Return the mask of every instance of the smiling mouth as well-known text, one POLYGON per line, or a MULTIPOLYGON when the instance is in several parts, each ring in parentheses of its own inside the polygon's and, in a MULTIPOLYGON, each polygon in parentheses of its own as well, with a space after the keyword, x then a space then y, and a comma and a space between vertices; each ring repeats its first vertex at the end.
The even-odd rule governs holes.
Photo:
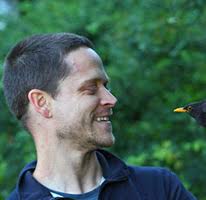
POLYGON ((109 117, 104 116, 102 117, 97 117, 96 120, 98 122, 105 122, 110 121, 109 118, 109 117))

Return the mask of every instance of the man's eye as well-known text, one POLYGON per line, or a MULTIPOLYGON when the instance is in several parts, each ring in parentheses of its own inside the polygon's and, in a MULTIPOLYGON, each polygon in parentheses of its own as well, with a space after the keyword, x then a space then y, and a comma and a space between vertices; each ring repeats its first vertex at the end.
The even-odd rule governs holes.
POLYGON ((90 86, 86 88, 86 91, 90 94, 95 94, 97 91, 97 86, 93 85, 95 86, 90 86))

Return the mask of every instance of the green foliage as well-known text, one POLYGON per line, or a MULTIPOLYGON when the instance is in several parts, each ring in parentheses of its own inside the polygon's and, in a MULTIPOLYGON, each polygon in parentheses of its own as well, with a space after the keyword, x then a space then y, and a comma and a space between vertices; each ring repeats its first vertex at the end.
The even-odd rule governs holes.
MULTIPOLYGON (((0 63, 2 63, 7 52, 15 43, 26 36, 37 33, 54 32, 75 32, 89 37, 94 43, 98 52, 101 56, 112 81, 111 84, 112 90, 119 100, 115 110, 113 121, 117 144, 111 149, 131 164, 142 165, 153 165, 167 167, 176 172, 187 188, 193 192, 199 199, 206 200, 206 193, 204 185, 206 184, 206 137, 205 130, 197 125, 188 115, 173 113, 173 109, 193 101, 205 99, 206 69, 206 59, 205 55, 206 45, 205 27, 206 23, 206 5, 203 0, 181 0, 177 1, 169 0, 160 1, 144 0, 135 1, 131 0, 119 1, 87 0, 83 1, 79 0, 62 1, 36 0, 34 1, 20 1, 17 8, 18 14, 5 18, 7 25, 5 29, 0 32, 0 63)), ((0 186, 1 190, 0 199, 8 195, 15 183, 18 173, 24 164, 35 157, 33 145, 31 139, 16 122, 8 111, 5 104, 2 91, 2 83, 0 83, 0 147, 1 151, 0 162, 0 186)))

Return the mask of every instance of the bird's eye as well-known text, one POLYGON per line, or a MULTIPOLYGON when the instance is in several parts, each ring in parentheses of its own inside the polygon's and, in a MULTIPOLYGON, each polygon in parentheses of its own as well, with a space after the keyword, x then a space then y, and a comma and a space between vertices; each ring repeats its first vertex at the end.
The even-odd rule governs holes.
POLYGON ((187 110, 190 111, 192 110, 192 106, 188 106, 187 110))

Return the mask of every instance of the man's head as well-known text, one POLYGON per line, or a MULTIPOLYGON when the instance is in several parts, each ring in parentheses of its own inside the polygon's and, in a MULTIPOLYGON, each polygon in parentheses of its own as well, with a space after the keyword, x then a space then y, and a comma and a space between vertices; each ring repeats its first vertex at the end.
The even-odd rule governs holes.
POLYGON ((59 81, 67 77, 70 72, 70 67, 65 64, 65 56, 70 52, 78 48, 83 46, 93 48, 93 45, 87 38, 73 34, 67 33, 59 33, 55 34, 48 34, 36 35, 28 38, 20 42, 15 46, 11 50, 7 56, 4 66, 4 73, 3 77, 4 93, 9 107, 11 111, 17 118, 22 120, 25 124, 25 120, 29 101, 28 98, 28 92, 32 89, 38 89, 42 90, 46 92, 54 97, 58 91, 58 85, 59 81))
POLYGON ((115 105, 116 99, 110 92, 107 87, 108 79, 109 79, 104 69, 101 59, 97 53, 90 48, 82 47, 73 51, 67 55, 65 62, 72 67, 72 69, 69 76, 62 81, 59 86, 59 93, 55 98, 50 100, 48 104, 50 105, 52 111, 53 129, 56 130, 57 137, 61 140, 67 140, 72 141, 72 144, 78 148, 88 149, 93 149, 97 147, 104 147, 111 146, 114 142, 114 138, 112 132, 112 127, 110 119, 112 113, 112 109, 115 105))
MULTIPOLYGON (((49 34, 34 36, 23 41, 16 45, 9 54, 5 64, 4 79, 4 90, 7 101, 10 108, 17 118, 22 119, 27 128, 32 128, 33 136, 43 128, 47 138, 51 138, 53 136, 59 140, 68 141, 74 146, 92 149, 99 147, 111 146, 114 142, 110 117, 112 114, 112 109, 116 103, 116 99, 107 88, 108 78, 103 66, 101 59, 93 49, 91 42, 87 39, 83 37, 71 34, 49 34)), ((40 135, 35 138, 41 140, 40 135)))

